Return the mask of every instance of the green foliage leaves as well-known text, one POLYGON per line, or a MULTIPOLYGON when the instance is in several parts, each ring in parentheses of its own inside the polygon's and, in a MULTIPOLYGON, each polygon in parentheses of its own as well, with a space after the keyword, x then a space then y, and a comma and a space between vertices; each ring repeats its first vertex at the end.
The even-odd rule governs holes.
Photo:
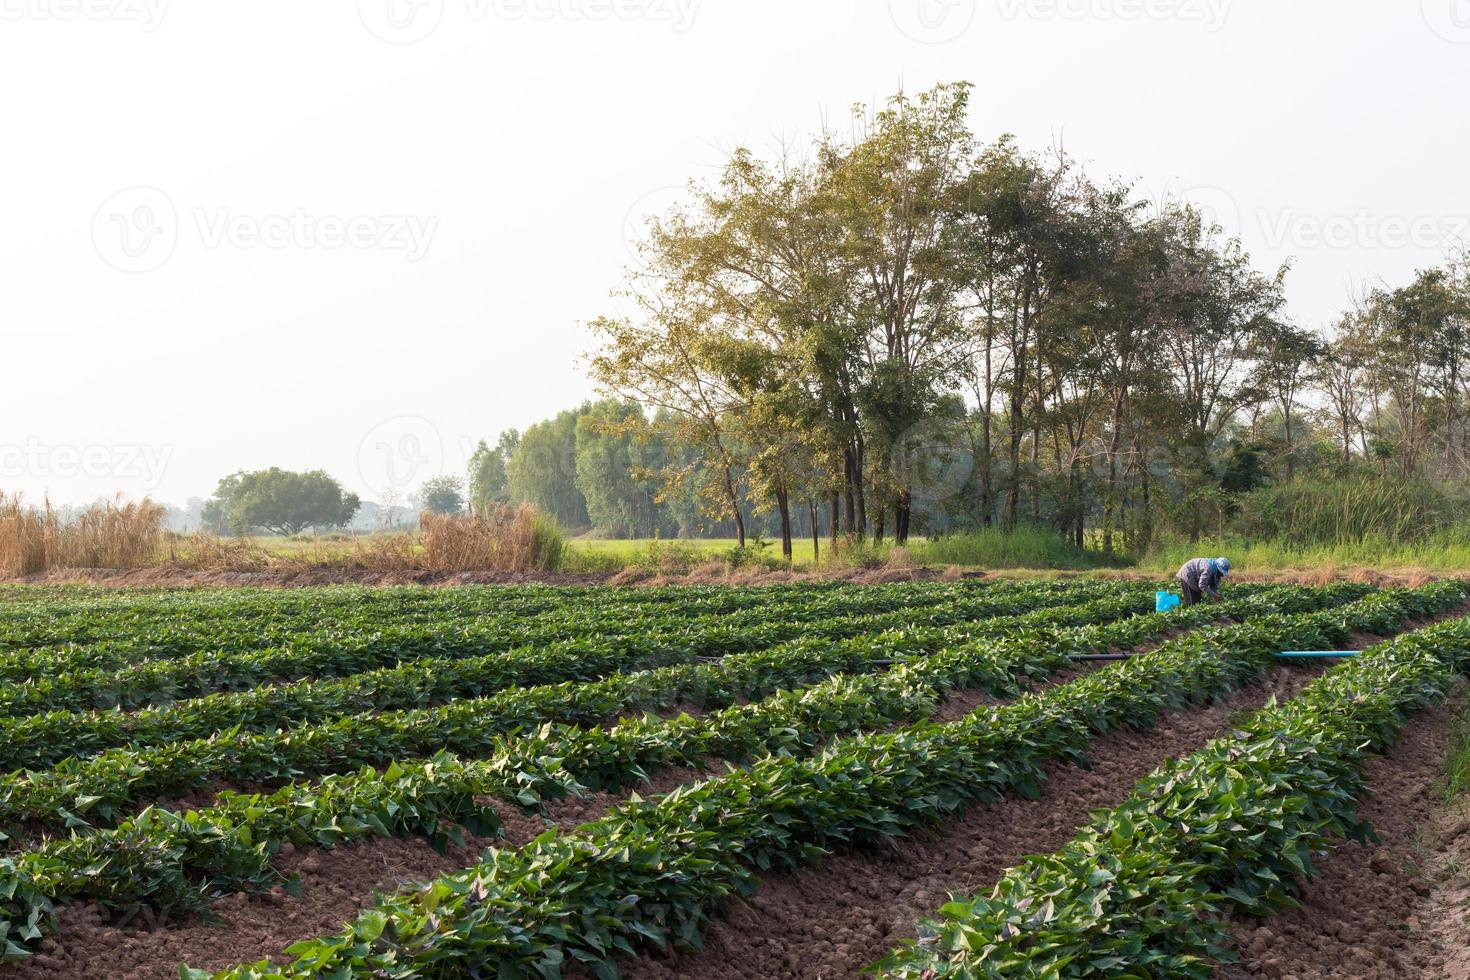
MULTIPOLYGON (((1345 628, 1464 601, 1465 588, 1459 584, 1431 587, 1408 599, 1390 592, 1341 609, 1292 617, 1273 615, 1187 637, 1057 688, 1024 696, 1003 708, 983 707, 957 722, 840 739, 813 758, 768 757, 723 777, 683 787, 655 802, 633 801, 573 834, 549 833, 520 850, 495 852, 482 864, 431 883, 418 892, 382 898, 369 913, 336 935, 293 947, 294 962, 284 967, 260 964, 223 972, 221 978, 260 978, 346 973, 393 977, 454 975, 474 963, 495 962, 503 976, 550 975, 569 956, 605 975, 616 975, 615 959, 646 943, 697 947, 699 931, 710 913, 731 895, 752 891, 758 871, 801 866, 838 847, 873 844, 1007 792, 1032 792, 1049 761, 1080 757, 1094 733, 1120 724, 1148 724, 1161 706, 1213 697, 1259 674, 1285 641, 1340 639, 1345 628), (383 941, 383 922, 391 923, 392 941, 383 941)), ((1053 916, 1043 901, 1021 911, 1043 923, 1053 916)), ((1112 873, 1106 866, 1092 885, 1105 890, 1112 873)))
POLYGON ((337 527, 349 522, 361 504, 356 494, 346 492, 338 482, 323 471, 293 472, 273 467, 267 470, 238 472, 222 479, 206 509, 205 522, 222 520, 235 534, 260 529, 284 535, 296 534, 308 527, 337 527))
MULTIPOLYGON (((1470 664, 1470 620, 1459 618, 1379 645, 1330 672, 1291 702, 1260 711, 1232 737, 1216 740, 1195 755, 1169 763, 1142 782, 1128 802, 1102 814, 1062 850, 1029 860, 1006 874, 991 895, 951 903, 940 910, 941 922, 927 928, 916 945, 896 952, 877 966, 884 975, 905 978, 1034 976, 1057 977, 1210 977, 1216 961, 1231 959, 1223 911, 1265 916, 1292 904, 1295 880, 1311 873, 1311 857, 1342 837, 1363 840, 1372 832, 1355 813, 1364 750, 1386 746, 1408 712, 1441 697, 1454 672, 1470 664)), ((1334 632, 1358 627, 1381 631, 1392 621, 1439 611, 1464 601, 1464 585, 1448 583, 1360 604, 1375 615, 1353 617, 1353 607, 1329 616, 1334 632)))
MULTIPOLYGON (((415 659, 395 667, 363 672, 340 678, 208 695, 169 706, 124 713, 58 711, 0 719, 0 760, 10 767, 41 767, 123 746, 137 748, 208 737, 227 730, 262 732, 367 713, 401 710, 462 698, 479 698, 511 688, 501 700, 512 713, 529 698, 571 704, 583 693, 598 692, 577 711, 577 718, 597 718, 610 695, 620 706, 642 695, 625 676, 586 690, 542 690, 532 687, 594 680, 620 672, 642 671, 723 655, 798 642, 815 651, 841 639, 927 621, 959 622, 1024 611, 1043 603, 1051 588, 1029 591, 980 592, 976 598, 956 597, 941 608, 921 606, 868 616, 795 610, 785 617, 772 607, 760 611, 770 621, 740 627, 720 618, 691 633, 680 633, 677 612, 670 612, 672 632, 648 636, 586 637, 543 647, 462 659, 450 657, 415 659)), ((84 685, 80 690, 34 682, 42 698, 96 697, 102 689, 84 685)), ((184 672, 146 671, 144 690, 155 690, 164 678, 187 684, 189 663, 184 672)), ((1135 589, 1123 600, 1136 606, 1146 589, 1135 589)), ((447 640, 430 628, 429 634, 442 644, 447 640)), ((834 661, 846 665, 851 654, 834 661)), ((897 593, 891 604, 904 605, 897 593)))

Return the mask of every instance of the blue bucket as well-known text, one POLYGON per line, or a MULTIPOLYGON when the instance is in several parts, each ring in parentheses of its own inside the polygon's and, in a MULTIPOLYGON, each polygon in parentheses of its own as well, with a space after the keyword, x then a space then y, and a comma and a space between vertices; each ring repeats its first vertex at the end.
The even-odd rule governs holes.
POLYGON ((1161 613, 1169 611, 1180 606, 1181 602, 1181 597, 1171 592, 1156 591, 1156 611, 1161 613))

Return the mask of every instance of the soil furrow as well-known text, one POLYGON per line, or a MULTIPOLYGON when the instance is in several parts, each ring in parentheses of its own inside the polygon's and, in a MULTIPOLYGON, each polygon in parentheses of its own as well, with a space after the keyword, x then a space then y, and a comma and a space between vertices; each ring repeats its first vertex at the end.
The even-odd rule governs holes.
MULTIPOLYGON (((765 879, 753 907, 738 906, 708 933, 706 954, 660 962, 646 958, 629 964, 629 974, 696 976, 704 969, 730 976, 835 976, 860 970, 943 901, 947 890, 974 891, 1024 854, 1053 847, 1068 839, 1090 810, 1114 802, 1159 761, 1224 731, 1233 712, 1255 708, 1269 695, 1290 696, 1313 674, 1309 668, 1275 668, 1269 681, 1212 706, 1169 715, 1158 731, 1113 733, 1095 742, 1098 764, 1090 773, 1059 766, 1039 801, 1007 801, 992 807, 975 807, 963 821, 900 844, 896 854, 877 860, 867 855, 836 858, 823 869, 765 879), (781 911, 777 919, 754 927, 748 918, 768 904, 781 911), (851 872, 895 887, 843 884, 841 875, 851 872), (857 923, 856 911, 869 905, 879 917, 871 923, 857 923), (821 911, 834 895, 843 903, 833 914, 821 911), (833 957, 849 966, 835 970, 821 966, 833 957), (780 938, 793 928, 792 943, 780 938), (815 931, 801 934, 803 921, 815 931), (783 965, 795 957, 795 971, 783 965)), ((440 855, 421 839, 376 839, 329 850, 291 851, 275 863, 282 872, 300 874, 303 893, 298 899, 277 888, 270 893, 229 895, 216 903, 214 925, 192 916, 161 922, 147 914, 109 921, 94 903, 79 903, 58 909, 59 933, 43 941, 41 954, 0 971, 4 977, 61 977, 174 978, 180 962, 211 969, 281 955, 285 947, 306 937, 333 932, 369 904, 374 893, 401 888, 473 864, 487 846, 519 846, 552 826, 570 828, 601 816, 629 795, 624 791, 555 801, 544 816, 525 814, 499 801, 490 801, 505 822, 503 838, 471 838, 440 855)), ((660 771, 636 791, 647 798, 709 774, 685 769, 660 771)), ((936 718, 947 721, 993 699, 975 691, 961 691, 946 700, 936 718)), ((1087 662, 1037 686, 1068 681, 1101 665, 1087 662)))
POLYGON ((1470 890, 1464 862, 1470 855, 1470 826, 1462 806, 1445 806, 1439 779, 1455 716, 1466 706, 1464 692, 1454 702, 1410 719, 1397 743, 1384 755, 1371 758, 1365 766, 1368 780, 1358 813, 1373 826, 1381 841, 1364 845, 1345 843, 1313 862, 1318 875, 1305 882, 1299 907, 1262 920, 1240 917, 1232 929, 1240 962, 1217 970, 1220 980, 1260 976, 1306 980, 1374 980, 1397 977, 1460 980, 1470 977, 1470 957, 1465 916, 1470 890))
MULTIPOLYGON (((501 800, 484 800, 504 821, 502 838, 466 836, 465 845, 438 854, 423 839, 374 839, 329 850, 287 848, 274 865, 285 874, 299 874, 303 891, 299 899, 278 888, 267 894, 238 893, 215 904, 216 925, 206 924, 194 916, 170 919, 147 913, 110 921, 94 903, 76 903, 58 909, 59 933, 42 941, 41 954, 0 970, 2 977, 62 977, 175 978, 182 960, 197 968, 217 968, 279 955, 285 947, 306 937, 333 932, 369 904, 374 893, 398 889, 474 864, 487 846, 518 847, 552 827, 571 828, 603 816, 635 791, 647 798, 665 793, 681 785, 724 772, 729 764, 716 761, 711 771, 677 768, 655 771, 648 782, 631 789, 551 801, 545 815, 527 814, 501 800)), ((941 705, 935 720, 951 720, 996 699, 974 689, 953 692, 941 705)), ((1039 688, 1072 680, 1098 667, 1090 663, 1057 674, 1035 685, 1039 688)), ((207 806, 207 792, 187 802, 207 806)))
POLYGON ((835 856, 819 869, 763 877, 759 891, 747 902, 732 903, 727 916, 706 931, 704 952, 667 958, 644 956, 627 964, 625 977, 824 978, 856 976, 903 937, 913 935, 918 919, 932 914, 951 894, 983 891, 1026 854, 1055 849, 1071 838, 1092 810, 1120 803, 1139 779, 1169 757, 1186 753, 1228 730, 1233 714, 1258 708, 1271 696, 1290 697, 1317 673, 1309 668, 1277 667, 1265 683, 1238 691, 1214 705, 1171 713, 1151 732, 1111 732, 1094 743, 1094 766, 1090 771, 1062 765, 1052 768, 1038 800, 1008 799, 993 805, 972 807, 963 817, 899 843, 890 854, 855 853, 835 856))

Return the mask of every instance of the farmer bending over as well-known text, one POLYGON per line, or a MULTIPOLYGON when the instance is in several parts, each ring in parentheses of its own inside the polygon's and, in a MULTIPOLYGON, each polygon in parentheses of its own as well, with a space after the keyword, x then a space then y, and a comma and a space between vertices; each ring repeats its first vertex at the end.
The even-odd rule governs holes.
POLYGON ((1182 587, 1182 602, 1184 606, 1190 606, 1200 602, 1207 594, 1211 599, 1218 600, 1223 598, 1219 588, 1222 581, 1230 573, 1231 564, 1227 557, 1213 558, 1198 558, 1190 560, 1183 565, 1176 576, 1182 587))

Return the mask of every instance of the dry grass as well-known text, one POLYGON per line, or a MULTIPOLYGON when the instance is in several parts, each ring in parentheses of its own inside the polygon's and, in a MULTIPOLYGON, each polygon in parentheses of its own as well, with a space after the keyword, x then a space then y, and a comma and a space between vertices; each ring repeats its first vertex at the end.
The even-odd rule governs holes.
POLYGON ((190 571, 264 571, 278 566, 277 558, 248 538, 224 538, 200 530, 186 536, 172 535, 168 543, 168 561, 171 566, 190 571))
POLYGON ((0 494, 0 576, 17 577, 65 568, 97 568, 124 569, 141 567, 160 561, 165 508, 147 499, 137 503, 100 502, 66 520, 46 500, 39 509, 25 504, 20 495, 0 494))
POLYGON ((414 535, 407 533, 354 537, 352 559, 356 566, 379 572, 390 572, 416 569, 422 567, 420 548, 414 535))
POLYGON ((18 496, 0 495, 0 577, 17 578, 64 570, 161 568, 193 573, 258 573, 292 575, 325 569, 373 573, 554 572, 562 558, 564 540, 556 525, 528 506, 502 508, 486 516, 422 515, 419 533, 353 536, 349 545, 339 541, 308 545, 286 554, 274 552, 249 537, 225 538, 203 532, 186 535, 169 534, 163 528, 165 509, 147 500, 137 504, 100 503, 66 521, 48 504, 40 508, 27 507, 18 496))
POLYGON ((560 562, 564 541, 558 529, 528 504, 518 507, 502 506, 485 515, 422 515, 420 525, 423 548, 422 568, 438 572, 461 572, 487 570, 519 572, 553 570, 560 562))

